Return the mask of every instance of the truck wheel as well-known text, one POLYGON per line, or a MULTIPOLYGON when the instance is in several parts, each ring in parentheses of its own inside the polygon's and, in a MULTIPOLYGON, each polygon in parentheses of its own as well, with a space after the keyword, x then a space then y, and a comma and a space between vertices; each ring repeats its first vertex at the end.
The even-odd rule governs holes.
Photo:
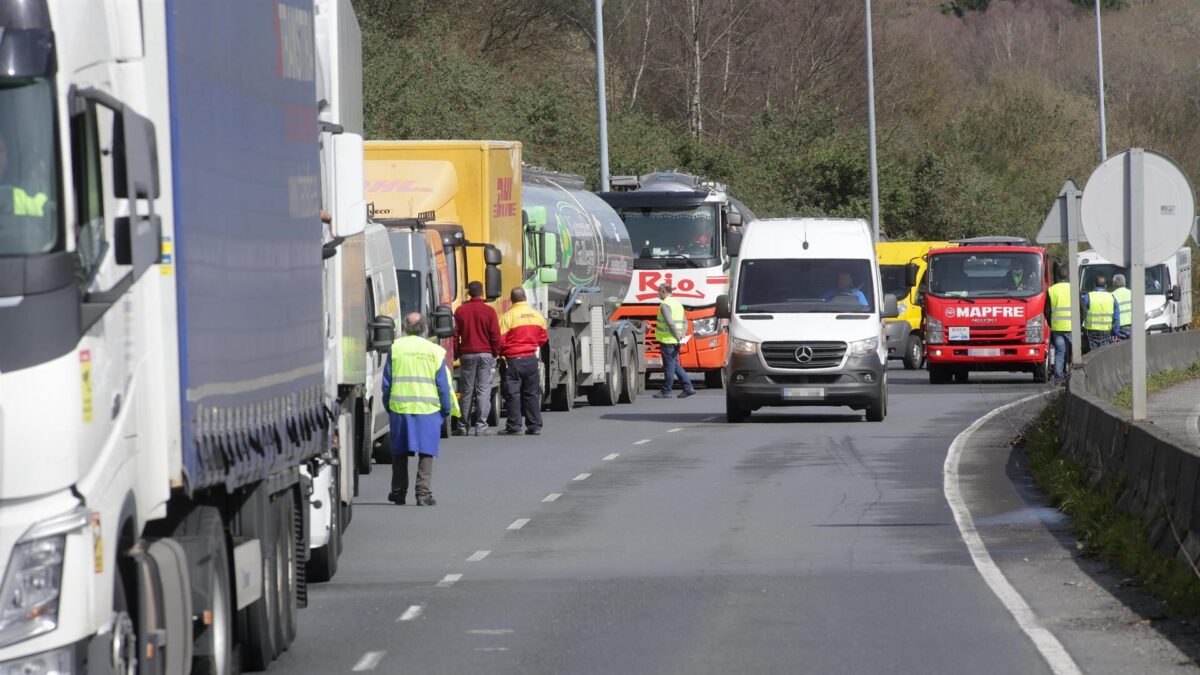
POLYGON ((704 384, 707 389, 722 389, 724 385, 723 376, 724 369, 713 371, 704 371, 704 384))
POLYGON ((632 351, 632 347, 627 350, 626 365, 621 369, 622 379, 622 390, 619 403, 633 403, 636 399, 638 395, 638 384, 641 379, 639 375, 636 371, 636 356, 632 351))
POLYGON ((924 359, 924 347, 922 339, 916 335, 910 335, 906 343, 905 352, 903 359, 903 365, 906 370, 917 370, 923 365, 924 359))
POLYGON ((953 371, 953 379, 955 383, 964 384, 969 381, 969 371, 965 369, 957 369, 953 371))
POLYGON ((1034 366, 1033 371, 1033 378, 1035 383, 1047 383, 1053 367, 1050 360, 1049 350, 1047 350, 1046 355, 1043 362, 1034 366))
POLYGON ((211 552, 211 575, 193 575, 193 579, 207 577, 208 585, 201 592, 193 594, 193 607, 196 612, 211 611, 212 622, 195 635, 194 642, 192 673, 196 675, 227 675, 234 672, 233 628, 233 609, 228 547, 220 512, 215 507, 201 507, 195 510, 176 527, 175 534, 201 537, 207 541, 206 550, 211 552))
POLYGON ((726 417, 728 423, 741 423, 746 421, 752 412, 739 406, 732 398, 728 391, 725 398, 726 404, 726 417))
POLYGON ((357 439, 359 450, 358 472, 362 474, 370 474, 373 466, 372 458, 373 450, 372 432, 373 434, 372 404, 361 399, 356 406, 356 430, 360 432, 357 439))
POLYGON ((886 418, 887 410, 887 386, 885 377, 882 383, 877 397, 869 404, 865 410, 865 417, 867 422, 882 422, 886 418))
POLYGON ((277 596, 278 620, 275 625, 276 654, 286 651, 295 638, 297 617, 297 583, 296 528, 293 491, 288 490, 275 500, 275 510, 277 520, 275 566, 277 578, 274 587, 277 596))
POLYGON ((588 392, 588 401, 591 406, 610 406, 615 405, 620 396, 621 382, 619 352, 610 353, 606 370, 606 381, 592 386, 588 392))
POLYGON ((238 518, 241 536, 258 540, 262 557, 262 596, 241 611, 237 622, 238 636, 243 669, 249 671, 265 670, 276 655, 275 628, 279 615, 275 585, 276 574, 275 553, 276 549, 275 513, 266 494, 266 487, 260 485, 246 500, 239 509, 238 518))
POLYGON ((328 494, 318 498, 328 498, 330 506, 330 536, 325 546, 310 550, 309 559, 306 565, 306 578, 314 582, 326 582, 332 579, 337 570, 340 551, 342 526, 339 466, 332 466, 331 470, 333 475, 331 488, 328 494))
POLYGON ((113 661, 112 672, 116 675, 136 675, 138 671, 138 654, 137 633, 130 614, 130 607, 135 599, 126 591, 125 575, 119 563, 113 573, 114 581, 113 608, 114 615, 111 641, 108 647, 113 661))
POLYGON ((575 374, 575 364, 573 356, 569 360, 567 365, 566 382, 555 387, 551 395, 550 407, 552 411, 571 411, 574 407, 575 398, 577 393, 575 374))
POLYGON ((486 422, 488 426, 497 427, 500 423, 502 399, 500 386, 496 386, 491 389, 491 407, 486 422))

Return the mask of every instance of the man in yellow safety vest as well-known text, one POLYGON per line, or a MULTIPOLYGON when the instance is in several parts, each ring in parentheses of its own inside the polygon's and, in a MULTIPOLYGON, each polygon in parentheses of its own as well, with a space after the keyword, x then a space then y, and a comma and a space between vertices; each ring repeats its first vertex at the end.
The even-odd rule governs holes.
MULTIPOLYGON (((17 216, 41 218, 45 216, 45 207, 48 201, 48 197, 45 193, 35 191, 31 192, 20 186, 4 184, 0 186, 0 214, 17 216)), ((7 168, 7 140, 0 134, 0 181, 4 178, 7 168)))
POLYGON ((436 504, 431 491, 432 460, 439 454, 440 435, 445 417, 460 415, 451 383, 452 379, 446 363, 446 350, 425 337, 427 323, 420 313, 410 313, 404 319, 404 337, 394 342, 382 381, 383 402, 389 412, 391 449, 393 454, 391 486, 388 500, 398 505, 404 505, 409 484, 408 456, 419 455, 415 493, 417 506, 432 506, 436 504))
POLYGON ((1118 339, 1123 340, 1128 340, 1131 334, 1132 316, 1132 293, 1126 284, 1126 277, 1122 274, 1115 274, 1113 278, 1114 289, 1112 294, 1117 304, 1120 316, 1118 330, 1118 339))
POLYGON ((687 373, 679 363, 680 346, 688 341, 686 313, 681 303, 671 295, 673 288, 669 283, 661 283, 657 289, 660 300, 660 307, 656 321, 655 336, 660 348, 664 378, 664 382, 660 391, 653 398, 670 398, 676 375, 681 381, 684 389, 677 398, 687 398, 695 393, 692 383, 687 373))
POLYGON ((1065 379, 1065 368, 1071 357, 1071 306, 1072 298, 1066 270, 1060 268, 1055 269, 1055 283, 1048 289, 1050 333, 1054 351, 1054 375, 1056 382, 1065 379))
POLYGON ((1120 309, 1112 294, 1106 290, 1107 280, 1103 275, 1097 275, 1094 282, 1094 290, 1084 295, 1082 299, 1082 305, 1084 312, 1083 328, 1086 333, 1089 349, 1095 349, 1108 344, 1116 337, 1120 323, 1120 309))

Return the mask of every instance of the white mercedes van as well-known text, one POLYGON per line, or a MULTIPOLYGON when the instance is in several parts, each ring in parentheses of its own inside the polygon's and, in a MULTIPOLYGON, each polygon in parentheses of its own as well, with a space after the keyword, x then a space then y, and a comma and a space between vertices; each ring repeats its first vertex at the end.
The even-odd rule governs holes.
POLYGON ((871 230, 863 219, 758 219, 747 230, 738 247, 738 268, 730 295, 717 298, 718 315, 728 319, 730 354, 725 367, 727 421, 744 422, 752 412, 764 406, 845 406, 865 411, 867 421, 883 421, 887 410, 887 350, 882 319, 898 316, 896 296, 883 294, 871 230))

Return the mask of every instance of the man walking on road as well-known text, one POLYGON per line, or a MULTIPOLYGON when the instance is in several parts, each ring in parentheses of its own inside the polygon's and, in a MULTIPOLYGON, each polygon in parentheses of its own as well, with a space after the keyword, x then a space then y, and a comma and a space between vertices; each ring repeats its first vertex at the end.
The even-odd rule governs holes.
POLYGON ((506 364, 504 383, 507 411, 507 422, 503 435, 521 434, 523 424, 527 435, 539 435, 542 426, 541 409, 542 396, 539 363, 539 348, 548 341, 545 319, 538 311, 526 303, 526 295, 523 287, 512 288, 510 296, 512 306, 500 320, 502 351, 506 364))
POLYGON ((461 381, 459 386, 463 396, 463 415, 456 424, 455 435, 466 436, 474 413, 475 417, 474 428, 476 436, 488 434, 488 419, 491 409, 491 391, 496 360, 501 348, 501 337, 499 319, 495 310, 483 300, 483 285, 478 281, 471 281, 466 289, 470 299, 455 311, 455 334, 461 365, 461 381))
POLYGON ((1087 336, 1089 349, 1096 349, 1109 343, 1116 337, 1120 323, 1120 309, 1111 293, 1106 290, 1106 278, 1099 274, 1095 279, 1095 289, 1082 297, 1082 305, 1084 312, 1083 327, 1087 336))
POLYGON ((1065 377, 1065 368, 1071 357, 1071 294, 1066 269, 1055 268, 1055 283, 1048 290, 1051 339, 1054 350, 1054 380, 1060 383, 1065 377))
POLYGON ((695 393, 693 385, 687 373, 679 363, 680 346, 688 341, 686 315, 682 304, 671 295, 673 288, 669 283, 661 283, 657 289, 660 300, 660 307, 656 321, 655 337, 659 344, 664 376, 664 383, 660 391, 653 398, 670 398, 676 376, 682 381, 683 391, 677 398, 687 398, 695 393))
POLYGON ((383 376, 382 387, 383 400, 389 412, 392 467, 391 490, 387 499, 397 505, 405 504, 409 481, 408 458, 414 454, 419 456, 415 493, 417 506, 432 506, 436 504, 431 491, 432 458, 437 457, 442 426, 446 417, 460 414, 451 384, 451 375, 446 363, 446 350, 425 337, 427 327, 424 317, 418 313, 411 313, 404 318, 404 337, 394 342, 383 376))
POLYGON ((1115 274, 1113 278, 1114 289, 1112 294, 1117 305, 1119 313, 1118 328, 1117 334, 1120 340, 1129 340, 1131 335, 1132 315, 1132 292, 1126 285, 1126 277, 1122 274, 1115 274))

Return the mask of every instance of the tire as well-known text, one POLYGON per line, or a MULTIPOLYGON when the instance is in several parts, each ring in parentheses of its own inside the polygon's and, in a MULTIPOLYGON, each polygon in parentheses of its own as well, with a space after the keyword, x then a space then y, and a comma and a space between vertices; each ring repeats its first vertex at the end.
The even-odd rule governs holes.
POLYGON ((117 675, 137 675, 139 655, 137 640, 137 632, 130 614, 130 609, 135 600, 126 589, 125 572, 119 563, 114 571, 113 612, 114 617, 113 628, 113 641, 111 645, 111 654, 114 661, 111 672, 117 675))
POLYGON ((907 340, 905 347, 905 353, 903 359, 903 365, 906 370, 917 370, 924 364, 924 349, 923 340, 917 335, 910 335, 907 340))
POLYGON ((951 381, 951 375, 949 369, 945 366, 929 364, 928 369, 929 383, 935 385, 947 384, 951 381))
POLYGON ((749 410, 741 407, 733 400, 728 392, 725 397, 726 405, 726 417, 728 423, 741 423, 746 421, 751 414, 749 410))
POLYGON ((195 675, 229 675, 236 671, 235 655, 233 645, 234 607, 232 597, 230 558, 226 535, 220 513, 215 507, 200 507, 187 516, 175 529, 175 534, 201 537, 207 541, 206 550, 212 551, 210 583, 199 593, 193 592, 193 607, 198 614, 208 608, 212 613, 212 624, 203 627, 194 637, 193 661, 191 672, 195 675), (211 609, 206 603, 211 597, 211 609))
POLYGON ((494 427, 498 427, 500 423, 502 399, 500 386, 494 386, 491 391, 491 407, 486 422, 488 426, 494 427))
POLYGON ((373 456, 374 446, 372 440, 373 430, 372 405, 368 402, 360 400, 356 407, 356 412, 362 412, 358 419, 361 432, 358 437, 359 451, 359 461, 357 469, 360 474, 370 474, 373 467, 373 456))
POLYGON ((722 368, 721 370, 711 371, 704 371, 704 384, 707 389, 722 389, 724 386, 724 372, 722 368))
POLYGON ((372 462, 376 464, 390 464, 392 455, 390 444, 390 434, 386 434, 377 441, 373 442, 372 447, 372 462))
POLYGON ((605 382, 594 385, 589 389, 588 396, 589 404, 595 406, 611 406, 616 404, 621 394, 621 373, 619 352, 614 352, 609 355, 605 382))
POLYGON ((632 351, 632 347, 626 350, 626 365, 621 368, 622 384, 622 391, 618 402, 628 404, 634 402, 638 395, 638 384, 641 379, 636 371, 636 356, 632 351))
POLYGON ((874 401, 865 408, 865 419, 869 422, 883 422, 886 417, 887 411, 887 393, 886 376, 880 387, 878 396, 874 401))
POLYGON ((331 467, 333 474, 333 481, 330 493, 324 496, 329 499, 331 511, 331 518, 330 537, 325 546, 310 551, 308 561, 306 565, 306 578, 313 582, 321 583, 331 580, 337 572, 341 545, 341 534, 343 529, 340 490, 340 482, 339 467, 331 467))
POLYGON ((247 499, 239 511, 240 531, 242 536, 258 539, 262 553, 263 577, 262 596, 240 612, 237 623, 239 649, 243 669, 249 671, 261 671, 268 667, 276 655, 275 626, 278 621, 278 596, 275 589, 276 514, 263 486, 259 486, 247 499))
POLYGON ((577 393, 575 373, 575 361, 573 356, 568 360, 566 382, 560 385, 556 386, 551 395, 550 406, 552 411, 569 411, 573 410, 577 393))
POLYGON ((953 378, 954 382, 960 384, 964 384, 968 382, 970 374, 968 370, 964 369, 957 369, 953 371, 953 378))
POLYGON ((1033 378, 1035 383, 1045 383, 1049 381, 1050 375, 1053 371, 1053 367, 1050 361, 1049 350, 1047 350, 1046 355, 1043 362, 1034 366, 1033 371, 1033 378))
POLYGON ((277 580, 273 588, 277 594, 277 606, 279 610, 279 619, 275 625, 276 653, 280 654, 287 650, 295 638, 297 631, 297 588, 296 529, 293 490, 288 490, 275 500, 275 507, 278 526, 276 530, 276 568, 277 580))

